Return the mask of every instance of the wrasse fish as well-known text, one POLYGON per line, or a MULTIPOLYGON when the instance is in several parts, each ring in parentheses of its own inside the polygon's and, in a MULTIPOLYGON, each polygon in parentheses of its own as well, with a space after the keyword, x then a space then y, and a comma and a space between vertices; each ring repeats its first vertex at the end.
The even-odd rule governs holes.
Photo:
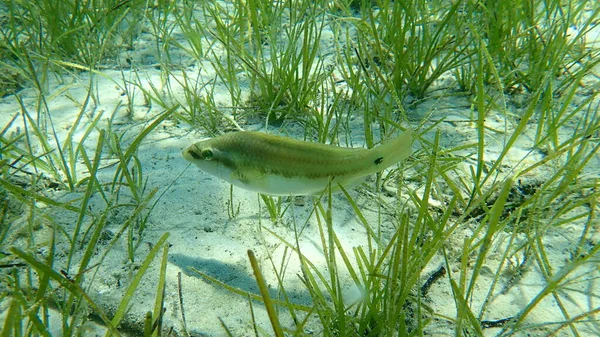
POLYGON ((244 131, 228 133, 213 138, 200 141, 184 149, 182 153, 184 159, 196 165, 204 171, 241 188, 263 194, 284 196, 295 195, 317 195, 326 189, 331 178, 333 188, 337 187, 337 183, 349 188, 363 181, 366 176, 383 170, 408 157, 411 151, 411 131, 408 130, 396 138, 370 149, 342 147, 303 141, 257 132, 244 131))

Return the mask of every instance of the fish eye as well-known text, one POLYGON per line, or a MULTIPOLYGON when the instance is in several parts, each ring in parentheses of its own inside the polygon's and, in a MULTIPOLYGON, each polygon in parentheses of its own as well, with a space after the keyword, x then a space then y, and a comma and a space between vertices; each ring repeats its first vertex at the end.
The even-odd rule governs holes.
POLYGON ((204 161, 205 160, 209 161, 213 159, 213 152, 211 149, 207 148, 208 149, 203 149, 201 152, 201 157, 204 161))

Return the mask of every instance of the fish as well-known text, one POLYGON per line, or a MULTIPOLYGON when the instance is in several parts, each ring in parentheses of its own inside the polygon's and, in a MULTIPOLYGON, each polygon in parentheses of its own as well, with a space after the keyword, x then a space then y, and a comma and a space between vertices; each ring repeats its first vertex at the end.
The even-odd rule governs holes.
POLYGON ((240 131, 227 133, 211 138, 199 141, 187 147, 181 153, 185 160, 196 165, 203 171, 240 188, 267 195, 276 196, 318 195, 327 189, 331 182, 332 190, 339 190, 338 183, 347 189, 359 184, 369 175, 379 172, 409 157, 411 152, 412 132, 408 130, 395 138, 369 149, 349 147, 342 147, 306 141, 259 132, 249 131, 240 131))

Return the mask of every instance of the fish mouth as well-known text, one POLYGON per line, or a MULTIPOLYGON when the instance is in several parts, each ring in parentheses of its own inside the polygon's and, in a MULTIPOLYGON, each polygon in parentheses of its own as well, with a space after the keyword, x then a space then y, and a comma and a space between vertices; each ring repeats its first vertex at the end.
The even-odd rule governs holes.
POLYGON ((193 146, 189 146, 183 149, 181 154, 184 159, 189 162, 194 162, 195 159, 192 153, 193 152, 191 148, 193 146))

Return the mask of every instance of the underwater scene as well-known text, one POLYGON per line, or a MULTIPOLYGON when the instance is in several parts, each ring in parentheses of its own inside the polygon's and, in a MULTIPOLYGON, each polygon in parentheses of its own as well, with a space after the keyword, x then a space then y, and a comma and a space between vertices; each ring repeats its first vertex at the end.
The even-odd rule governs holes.
POLYGON ((43 336, 352 336, 600 336, 600 1, 520 0, 456 0, 211 0, 0 0, 0 337, 43 336))

